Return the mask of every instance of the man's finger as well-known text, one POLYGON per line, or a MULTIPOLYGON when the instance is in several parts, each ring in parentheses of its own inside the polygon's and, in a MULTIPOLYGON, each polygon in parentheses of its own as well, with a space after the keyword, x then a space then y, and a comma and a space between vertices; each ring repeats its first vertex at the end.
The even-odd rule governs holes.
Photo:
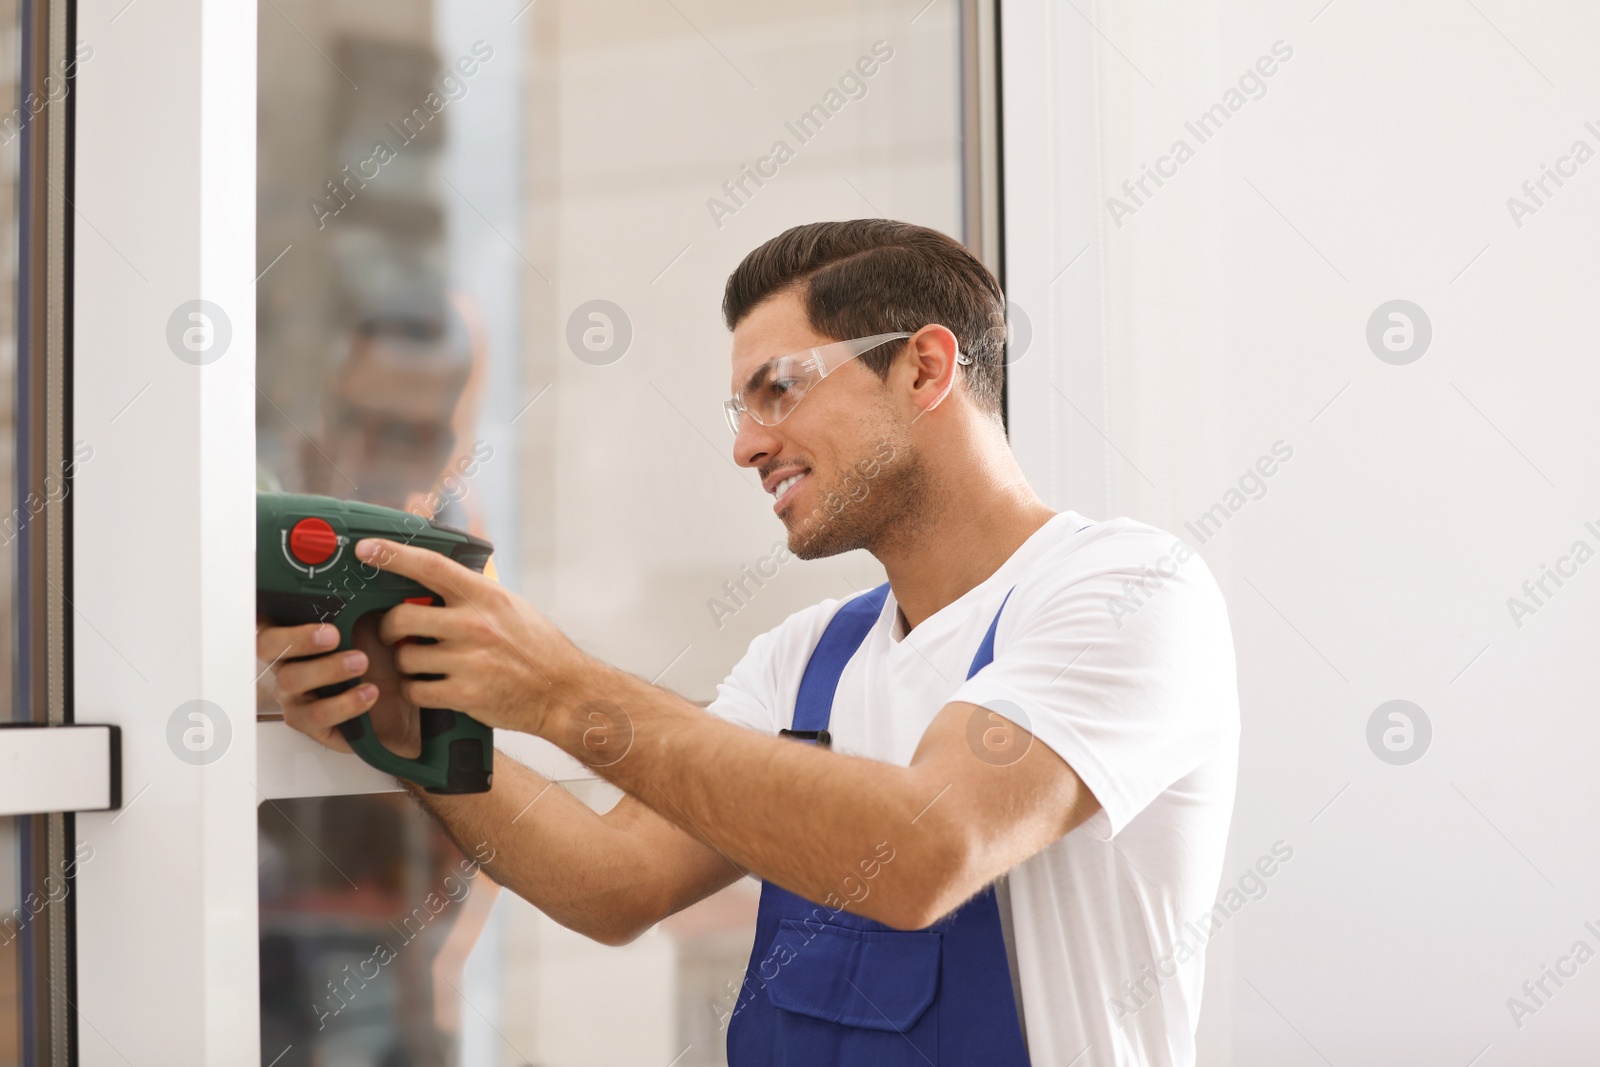
POLYGON ((486 580, 481 575, 437 552, 380 538, 365 538, 357 543, 355 551, 358 558, 383 570, 410 578, 444 598, 447 604, 459 602, 466 596, 472 583, 486 580))
POLYGON ((283 707, 285 720, 289 726, 330 748, 347 753, 353 751, 338 728, 338 724, 369 710, 376 695, 375 687, 361 686, 333 697, 303 702, 292 702, 283 707))
POLYGON ((447 668, 455 664, 457 654, 448 650, 447 646, 424 644, 409 644, 395 651, 395 666, 402 675, 449 674, 447 668))
POLYGON ((441 707, 448 708, 459 707, 462 702, 458 699, 459 687, 453 680, 447 678, 436 680, 424 680, 410 679, 401 683, 401 691, 407 701, 419 707, 441 707))
POLYGON ((300 705, 300 721, 313 727, 328 730, 338 727, 342 723, 370 710, 378 695, 377 686, 367 683, 331 697, 308 701, 300 705))
POLYGON ((261 661, 269 663, 327 652, 338 644, 339 637, 337 628, 327 623, 312 623, 304 625, 279 627, 268 626, 258 631, 256 655, 261 661))
POLYGON ((378 624, 378 637, 386 645, 393 645, 405 638, 425 637, 437 639, 444 639, 460 636, 461 631, 458 622, 458 610, 430 605, 399 604, 385 612, 378 624))
POLYGON ((277 669, 277 685, 292 700, 311 700, 315 690, 362 676, 369 664, 367 656, 359 651, 350 651, 341 655, 328 655, 281 664, 277 669))

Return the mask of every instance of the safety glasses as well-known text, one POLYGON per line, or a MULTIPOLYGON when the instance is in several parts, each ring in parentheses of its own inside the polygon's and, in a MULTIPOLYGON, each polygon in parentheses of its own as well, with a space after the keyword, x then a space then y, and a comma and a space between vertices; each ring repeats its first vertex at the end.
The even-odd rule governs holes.
MULTIPOLYGON (((763 426, 772 426, 783 420, 822 379, 842 365, 883 344, 911 337, 910 332, 893 332, 837 342, 775 358, 758 366, 735 396, 723 403, 730 430, 737 436, 743 415, 748 415, 763 426)), ((958 355, 959 362, 970 363, 970 357, 958 355)))

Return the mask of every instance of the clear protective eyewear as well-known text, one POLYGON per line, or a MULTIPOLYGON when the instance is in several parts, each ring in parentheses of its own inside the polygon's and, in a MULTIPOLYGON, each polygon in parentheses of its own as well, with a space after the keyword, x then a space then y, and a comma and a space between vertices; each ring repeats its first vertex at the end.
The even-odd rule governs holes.
MULTIPOLYGON (((914 336, 909 332, 893 332, 837 342, 775 358, 758 366, 735 396, 724 402, 724 410, 732 432, 738 434, 743 414, 747 414, 762 426, 772 426, 783 420, 822 379, 842 365, 884 344, 914 336)), ((958 362, 969 365, 972 358, 958 352, 958 362)))

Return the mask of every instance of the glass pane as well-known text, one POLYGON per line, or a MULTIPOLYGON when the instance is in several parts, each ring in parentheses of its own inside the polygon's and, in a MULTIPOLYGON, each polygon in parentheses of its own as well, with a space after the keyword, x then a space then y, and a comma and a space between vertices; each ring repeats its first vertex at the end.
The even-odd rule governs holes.
MULTIPOLYGON (((16 376, 18 230, 17 217, 20 139, 16 120, 21 72, 19 6, 16 0, 0 0, 0 495, 6 514, 0 520, 0 628, 5 632, 0 647, 0 721, 19 715, 14 699, 16 643, 16 535, 22 510, 18 508, 16 376)), ((23 1063, 23 965, 21 932, 29 914, 24 906, 21 819, 0 816, 0 1066, 23 1063)))
MULTIPOLYGON (((259 6, 258 451, 260 485, 402 506, 491 538, 497 574, 595 655, 704 704, 752 639, 803 606, 882 581, 881 567, 861 552, 753 578, 784 533, 754 475, 735 466, 721 404, 729 388, 729 338, 719 315, 724 280, 747 252, 792 224, 885 214, 962 236, 958 7, 861 0, 698 0, 688 6, 569 0, 279 0, 259 6)), ((476 1064, 722 1064, 725 1021, 753 936, 755 885, 742 881, 617 950, 564 930, 512 894, 503 894, 471 961, 486 991, 463 1010, 452 1062, 476 1064)), ((407 804, 391 848, 418 849, 428 840, 426 819, 407 804)), ((571 786, 597 809, 616 800, 606 786, 571 786)), ((333 822, 308 818, 304 833, 326 851, 333 822)), ((283 978, 263 972, 263 1000, 284 996, 283 978)), ((325 940, 340 926, 329 912, 316 919, 325 940)))
POLYGON ((430 820, 420 819, 408 798, 398 794, 268 802, 259 807, 262 1063, 285 1067, 433 1065, 458 1062, 463 997, 474 1000, 464 973, 467 956, 487 920, 498 889, 430 820))
MULTIPOLYGON (((15 678, 14 663, 17 650, 12 622, 16 617, 17 536, 25 509, 19 507, 17 468, 17 331, 18 209, 21 138, 14 118, 21 75, 20 36, 18 0, 0 0, 0 500, 7 502, 0 523, 0 619, 5 620, 6 638, 0 641, 0 693, 8 701, 12 700, 15 678)), ((8 705, 0 714, 0 719, 11 719, 14 710, 8 705)))
POLYGON ((22 965, 20 927, 23 915, 21 890, 22 882, 20 866, 21 848, 19 820, 14 817, 0 817, 0 1065, 13 1065, 22 1063, 22 965))

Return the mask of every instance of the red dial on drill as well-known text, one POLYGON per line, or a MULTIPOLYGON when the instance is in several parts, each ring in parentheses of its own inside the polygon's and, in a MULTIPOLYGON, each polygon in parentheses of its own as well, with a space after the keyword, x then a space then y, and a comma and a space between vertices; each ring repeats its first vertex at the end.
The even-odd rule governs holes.
POLYGON ((298 521, 291 529, 289 535, 289 548, 292 555, 301 562, 312 566, 325 562, 334 554, 338 546, 338 536, 329 523, 319 517, 306 517, 298 521))

